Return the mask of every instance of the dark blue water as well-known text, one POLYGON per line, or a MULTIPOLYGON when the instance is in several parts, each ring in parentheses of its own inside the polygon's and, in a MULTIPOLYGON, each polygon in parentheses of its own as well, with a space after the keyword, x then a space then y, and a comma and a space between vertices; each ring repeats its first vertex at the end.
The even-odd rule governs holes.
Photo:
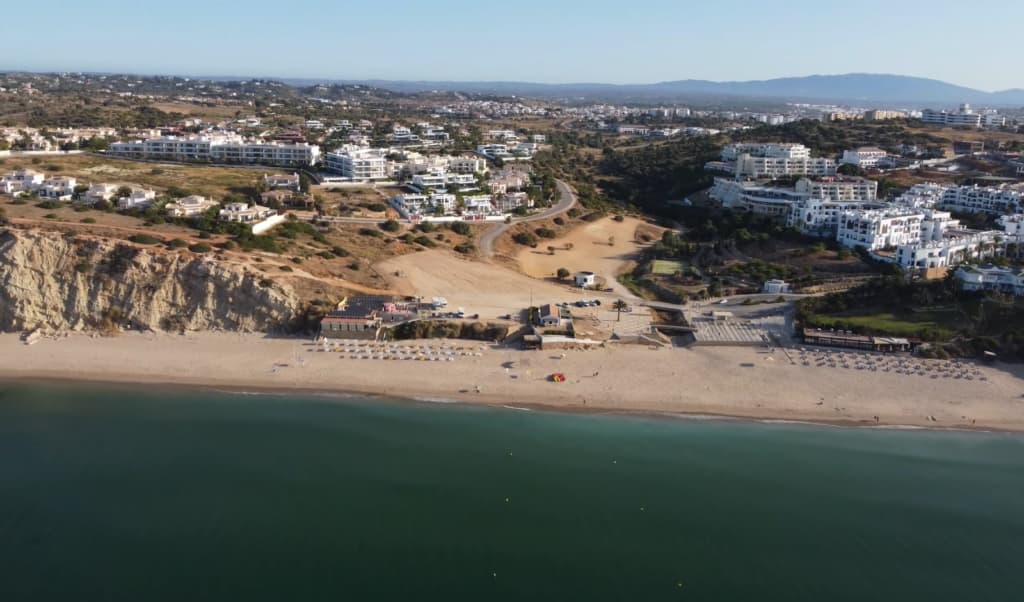
POLYGON ((968 433, 861 430, 785 425, 568 415, 407 403, 124 389, 0 385, 0 601, 99 600, 706 600, 853 601, 1024 600, 1024 437, 968 433))

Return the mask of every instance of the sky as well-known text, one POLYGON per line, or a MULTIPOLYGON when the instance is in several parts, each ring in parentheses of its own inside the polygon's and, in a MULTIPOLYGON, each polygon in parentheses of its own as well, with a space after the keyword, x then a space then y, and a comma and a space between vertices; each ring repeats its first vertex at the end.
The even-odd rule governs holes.
POLYGON ((644 83, 684 79, 741 80, 852 72, 887 73, 928 77, 990 91, 1024 86, 1021 45, 1024 2, 1016 0, 958 2, 905 0, 842 2, 799 0, 772 2, 740 0, 504 0, 355 0, 177 0, 169 3, 146 0, 29 0, 5 5, 0 46, 0 70, 83 71, 171 75, 349 79, 644 83))

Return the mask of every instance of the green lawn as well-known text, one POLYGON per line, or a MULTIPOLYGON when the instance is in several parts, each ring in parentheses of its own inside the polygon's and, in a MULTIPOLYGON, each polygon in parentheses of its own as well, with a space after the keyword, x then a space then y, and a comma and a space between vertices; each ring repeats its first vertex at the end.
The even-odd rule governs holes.
POLYGON ((651 273, 657 275, 672 275, 683 270, 684 268, 683 264, 677 261, 663 260, 653 260, 651 266, 651 273))
POLYGON ((870 334, 906 337, 911 336, 919 336, 927 330, 942 339, 948 339, 955 335, 957 328, 957 314, 950 312, 923 312, 899 314, 881 312, 870 314, 859 312, 846 312, 842 314, 824 315, 814 315, 808 321, 808 326, 823 328, 833 328, 859 331, 870 334))

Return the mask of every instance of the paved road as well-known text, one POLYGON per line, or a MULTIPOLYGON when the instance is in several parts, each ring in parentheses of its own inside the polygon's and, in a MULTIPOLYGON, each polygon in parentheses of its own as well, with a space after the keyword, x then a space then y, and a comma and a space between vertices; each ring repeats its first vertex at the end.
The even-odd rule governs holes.
POLYGON ((557 204, 539 213, 525 217, 512 219, 510 223, 502 223, 480 236, 479 246, 482 256, 489 257, 493 255, 493 243, 514 224, 537 221, 550 218, 567 212, 578 201, 575 194, 566 182, 559 180, 555 182, 561 195, 557 204))

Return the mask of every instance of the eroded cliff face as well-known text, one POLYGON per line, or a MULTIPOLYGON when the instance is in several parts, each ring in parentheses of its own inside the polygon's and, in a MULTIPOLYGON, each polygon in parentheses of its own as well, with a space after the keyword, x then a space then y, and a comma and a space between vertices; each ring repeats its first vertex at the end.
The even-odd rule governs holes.
POLYGON ((292 289, 265 280, 259 273, 238 265, 224 263, 207 256, 139 247, 122 241, 102 239, 77 239, 55 232, 11 230, 0 235, 0 331, 17 331, 39 328, 47 330, 70 330, 109 329, 129 322, 133 327, 175 331, 215 329, 246 331, 276 331, 289 329, 301 305, 292 289))

